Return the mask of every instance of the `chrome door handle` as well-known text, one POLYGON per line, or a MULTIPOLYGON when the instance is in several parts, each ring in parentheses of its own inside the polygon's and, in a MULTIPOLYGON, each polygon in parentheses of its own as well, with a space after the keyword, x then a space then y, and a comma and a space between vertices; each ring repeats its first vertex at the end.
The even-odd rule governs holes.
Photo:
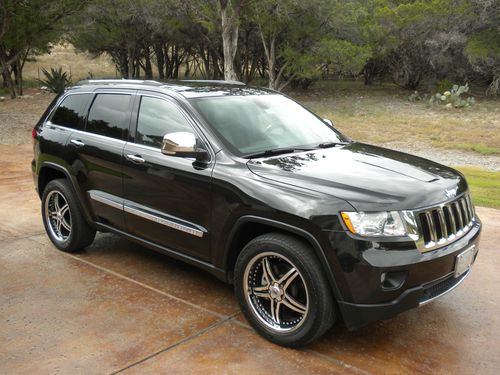
POLYGON ((139 155, 128 154, 127 153, 126 158, 134 163, 139 164, 141 164, 145 163, 145 159, 143 158, 139 155))
POLYGON ((79 140, 71 140, 70 142, 74 145, 78 147, 86 146, 85 145, 85 143, 79 140))

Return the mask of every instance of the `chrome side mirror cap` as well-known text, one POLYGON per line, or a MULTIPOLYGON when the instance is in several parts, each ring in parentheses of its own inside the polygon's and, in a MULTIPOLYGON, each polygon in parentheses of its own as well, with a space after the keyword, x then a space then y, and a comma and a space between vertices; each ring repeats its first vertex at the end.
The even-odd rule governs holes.
POLYGON ((329 119, 323 119, 323 123, 324 122, 331 127, 335 127, 334 126, 333 122, 329 119))
POLYGON ((164 135, 161 150, 164 155, 192 158, 196 158, 198 162, 206 163, 210 160, 209 153, 204 148, 199 146, 196 136, 190 132, 175 132, 164 135))

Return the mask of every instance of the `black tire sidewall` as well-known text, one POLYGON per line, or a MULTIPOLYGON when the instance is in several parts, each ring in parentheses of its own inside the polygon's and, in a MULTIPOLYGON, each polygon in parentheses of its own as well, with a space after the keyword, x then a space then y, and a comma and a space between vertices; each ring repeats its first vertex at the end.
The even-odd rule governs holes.
POLYGON ((83 217, 77 201, 73 192, 66 180, 61 179, 57 179, 49 182, 45 188, 42 197, 41 203, 42 217, 45 229, 51 241, 60 251, 71 252, 78 250, 90 240, 91 241, 95 235, 95 231, 91 230, 88 224, 83 217), (64 241, 60 241, 54 237, 49 227, 50 225, 46 217, 46 200, 50 192, 56 191, 63 195, 68 204, 71 217, 71 231, 69 237, 64 241), (82 241, 82 237, 86 237, 86 241, 82 241))
POLYGON ((295 347, 304 345, 323 333, 326 319, 332 322, 326 323, 328 329, 333 323, 334 311, 332 307, 331 294, 318 262, 310 247, 296 240, 282 241, 283 236, 262 236, 248 243, 238 257, 235 269, 235 292, 243 312, 249 322, 257 332, 269 340, 283 346, 295 347), (244 291, 247 282, 244 278, 244 273, 247 263, 257 255, 266 252, 272 252, 280 254, 288 258, 299 271, 304 279, 309 297, 309 309, 305 320, 299 328, 291 332, 282 332, 273 331, 260 322, 248 304, 244 291), (297 245, 303 247, 301 252, 294 251, 297 245), (308 249, 308 254, 304 255, 304 249, 308 249), (304 256, 308 257, 311 259, 304 259, 304 256))

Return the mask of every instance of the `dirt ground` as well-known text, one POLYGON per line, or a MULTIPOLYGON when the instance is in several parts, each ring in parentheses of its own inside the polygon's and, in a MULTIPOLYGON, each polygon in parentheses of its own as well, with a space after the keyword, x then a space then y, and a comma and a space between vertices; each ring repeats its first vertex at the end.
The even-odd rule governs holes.
POLYGON ((100 233, 91 246, 76 255, 57 252, 44 233, 40 212, 40 201, 34 190, 30 169, 31 145, 0 145, 0 157, 3 163, 0 176, 0 373, 5 374, 67 374, 136 373, 271 374, 497 374, 499 367, 500 297, 498 293, 500 258, 498 247, 500 240, 500 211, 478 207, 477 212, 484 224, 479 256, 468 279, 456 290, 432 303, 404 313, 390 320, 374 323, 350 333, 340 324, 334 327, 321 339, 300 350, 285 349, 267 342, 250 329, 241 314, 231 288, 202 271, 153 252, 114 235, 100 233))
MULTIPOLYGON (((486 155, 461 149, 462 144, 457 143, 451 148, 436 147, 432 141, 424 142, 429 137, 424 134, 416 133, 411 136, 395 138, 393 134, 387 134, 387 127, 382 119, 378 119, 379 123, 373 123, 377 119, 369 121, 363 128, 359 125, 353 125, 360 114, 354 113, 346 117, 344 98, 335 96, 330 97, 331 107, 338 107, 340 111, 330 117, 323 101, 316 99, 306 98, 296 94, 297 99, 326 117, 339 120, 336 124, 339 129, 349 136, 361 141, 375 144, 428 158, 443 164, 453 166, 470 166, 482 168, 493 171, 500 171, 500 154, 486 155), (385 134, 381 136, 374 127, 379 127, 385 134)), ((7 98, 0 104, 0 144, 23 144, 31 142, 31 130, 54 97, 54 95, 35 89, 27 89, 25 97, 14 100, 7 98)), ((495 130, 494 139, 498 138, 498 146, 500 151, 500 111, 496 117, 490 112, 496 109, 489 109, 490 123, 484 126, 495 130)), ((399 133, 412 128, 406 123, 407 119, 403 119, 401 124, 393 124, 399 133)), ((406 103, 399 99, 382 97, 377 100, 383 101, 392 100, 394 106, 401 105, 406 106, 406 103)), ((367 98, 366 107, 368 111, 377 104, 372 102, 373 98, 367 98)), ((471 120, 478 114, 470 114, 471 120)), ((472 142, 480 141, 484 135, 472 142)), ((448 130, 442 129, 445 135, 448 130)))

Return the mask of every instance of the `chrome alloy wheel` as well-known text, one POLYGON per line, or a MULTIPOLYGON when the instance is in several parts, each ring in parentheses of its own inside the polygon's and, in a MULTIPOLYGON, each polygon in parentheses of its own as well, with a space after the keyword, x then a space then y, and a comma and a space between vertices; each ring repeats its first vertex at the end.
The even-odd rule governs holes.
POLYGON ((59 191, 53 190, 47 196, 45 200, 45 218, 49 229, 53 237, 60 242, 66 241, 70 237, 72 227, 71 214, 68 203, 64 196, 59 191))
POLYGON ((305 282, 303 277, 296 267, 285 256, 272 252, 264 252, 256 256, 247 264, 243 278, 245 297, 252 312, 260 322, 273 331, 282 333, 294 331, 302 325, 308 313, 309 299, 305 282))

